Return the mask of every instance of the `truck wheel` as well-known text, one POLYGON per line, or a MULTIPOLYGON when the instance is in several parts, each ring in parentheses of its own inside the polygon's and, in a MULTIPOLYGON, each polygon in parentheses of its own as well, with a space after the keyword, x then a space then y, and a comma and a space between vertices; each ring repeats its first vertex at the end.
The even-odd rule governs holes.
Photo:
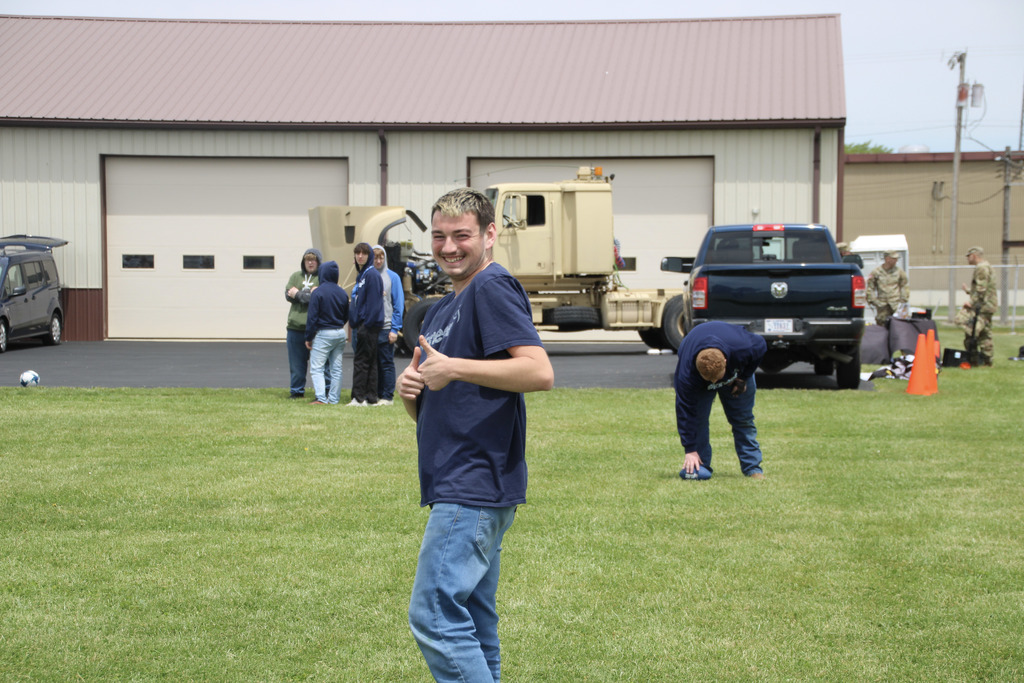
POLYGON ((666 304, 663 314, 661 331, 667 348, 677 351, 685 335, 684 320, 686 304, 682 295, 678 295, 671 298, 666 304))
POLYGON ((406 313, 403 320, 403 343, 411 354, 418 344, 418 339, 424 318, 430 307, 439 300, 439 297, 430 297, 419 300, 410 307, 406 313))
POLYGON ((554 308, 547 309, 543 312, 542 317, 544 324, 558 325, 559 331, 576 331, 592 329, 599 329, 601 325, 600 311, 596 308, 581 306, 559 306, 554 308))
POLYGON ((860 347, 859 345, 853 349, 848 353, 853 357, 849 363, 841 364, 837 364, 836 369, 836 375, 837 383, 840 389, 855 389, 859 388, 861 367, 860 347))
POLYGON ((668 347, 661 329, 653 327, 639 330, 639 335, 642 341, 649 347, 655 349, 663 349, 668 347))

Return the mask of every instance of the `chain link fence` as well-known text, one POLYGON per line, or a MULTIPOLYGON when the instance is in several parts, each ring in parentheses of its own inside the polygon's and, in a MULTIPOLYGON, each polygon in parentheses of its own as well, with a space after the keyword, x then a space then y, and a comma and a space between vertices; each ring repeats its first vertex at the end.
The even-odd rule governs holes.
MULTIPOLYGON (((931 309, 933 318, 950 320, 969 297, 961 285, 971 283, 974 266, 947 266, 916 266, 907 269, 910 291, 910 303, 914 306, 931 309), (950 306, 950 291, 951 287, 953 291, 953 302, 950 306)), ((1018 322, 1019 303, 1022 299, 1024 280, 1021 264, 1005 265, 992 264, 996 282, 999 301, 999 312, 994 321, 1001 325, 1008 325, 1014 333, 1018 322)))

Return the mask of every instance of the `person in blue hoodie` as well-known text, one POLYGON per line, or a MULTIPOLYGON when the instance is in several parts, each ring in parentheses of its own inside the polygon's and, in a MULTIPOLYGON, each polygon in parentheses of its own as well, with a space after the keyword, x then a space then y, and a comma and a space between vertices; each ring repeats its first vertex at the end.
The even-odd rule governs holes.
POLYGON ((312 380, 316 397, 310 404, 331 405, 339 403, 342 383, 342 356, 346 342, 345 328, 349 318, 349 298, 345 290, 338 285, 339 269, 337 262, 329 261, 322 265, 319 271, 319 284, 310 297, 305 335, 305 347, 309 349, 312 380), (329 389, 325 386, 325 366, 329 368, 330 384, 329 389))
POLYGON ((675 378, 677 429, 685 452, 683 469, 679 472, 682 479, 708 479, 712 476, 709 424, 710 413, 716 394, 732 429, 735 449, 744 475, 756 479, 763 478, 761 449, 758 443, 753 411, 756 391, 755 371, 766 352, 766 342, 759 336, 751 333, 742 327, 717 321, 711 321, 695 326, 684 338, 679 348, 675 378))
POLYGON ((358 277, 353 288, 350 312, 350 325, 353 331, 355 347, 353 370, 352 401, 347 405, 356 406, 377 405, 378 368, 377 363, 378 337, 384 325, 383 281, 380 273, 373 265, 372 246, 364 242, 356 245, 354 249, 354 259, 358 277))

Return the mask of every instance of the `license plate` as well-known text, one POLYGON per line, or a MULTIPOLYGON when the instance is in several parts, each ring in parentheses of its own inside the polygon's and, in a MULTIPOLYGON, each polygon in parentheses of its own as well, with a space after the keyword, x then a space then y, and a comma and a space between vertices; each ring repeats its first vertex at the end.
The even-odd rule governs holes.
POLYGON ((793 332, 793 319, 765 319, 764 324, 764 330, 766 334, 784 334, 793 332))

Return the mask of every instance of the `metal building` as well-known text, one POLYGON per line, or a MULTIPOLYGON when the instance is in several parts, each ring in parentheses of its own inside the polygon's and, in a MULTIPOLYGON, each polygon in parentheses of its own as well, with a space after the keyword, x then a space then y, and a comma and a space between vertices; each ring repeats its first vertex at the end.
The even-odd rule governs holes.
POLYGON ((282 338, 285 318, 284 285, 310 240, 305 210, 319 204, 401 204, 425 217, 435 197, 454 186, 569 178, 580 165, 599 165, 614 175, 616 234, 637 268, 622 278, 630 287, 678 286, 677 276, 658 271, 660 256, 692 254, 708 224, 734 222, 821 222, 838 229, 845 108, 839 16, 819 15, 730 19, 570 22, 382 23, 143 20, 0 16, 0 233, 46 234, 70 240, 56 255, 67 290, 66 338, 282 338))
POLYGON ((1021 299, 1021 257, 1024 246, 1024 189, 1019 181, 1024 152, 962 152, 959 180, 957 223, 954 245, 952 223, 953 153, 858 154, 845 156, 844 238, 852 243, 857 237, 873 235, 905 235, 909 250, 911 304, 930 308, 949 305, 950 269, 954 283, 954 310, 967 299, 959 284, 970 280, 973 269, 966 261, 966 251, 973 246, 982 246, 988 261, 996 268, 1000 281, 1000 303, 1005 314, 1007 305, 1018 306, 1021 299))

